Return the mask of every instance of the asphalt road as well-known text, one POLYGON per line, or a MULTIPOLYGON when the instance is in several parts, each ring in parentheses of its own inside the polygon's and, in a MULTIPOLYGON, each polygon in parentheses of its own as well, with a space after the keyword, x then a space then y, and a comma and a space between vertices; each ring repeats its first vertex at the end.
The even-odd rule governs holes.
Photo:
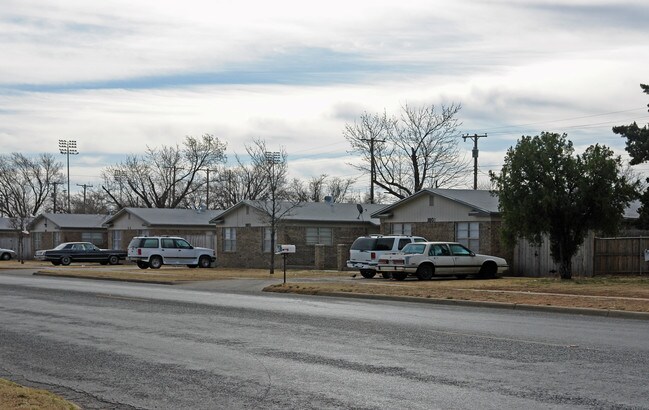
POLYGON ((237 409, 242 408, 284 409, 289 408, 419 409, 446 408, 462 409, 649 408, 649 321, 640 320, 408 303, 259 293, 254 282, 172 286, 37 277, 0 273, 0 377, 54 391, 87 408, 237 409))

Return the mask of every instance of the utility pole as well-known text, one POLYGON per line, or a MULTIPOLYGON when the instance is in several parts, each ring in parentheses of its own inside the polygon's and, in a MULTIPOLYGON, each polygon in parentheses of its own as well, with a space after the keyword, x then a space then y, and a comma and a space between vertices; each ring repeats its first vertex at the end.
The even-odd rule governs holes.
POLYGON ((474 190, 477 190, 477 186, 478 164, 478 152, 479 154, 478 145, 478 138, 488 137, 486 133, 482 135, 475 134, 471 136, 467 134, 462 137, 464 141, 468 138, 474 141, 474 146, 472 151, 472 155, 474 160, 474 190))
POLYGON ((90 187, 93 187, 93 185, 83 184, 77 184, 77 186, 79 186, 83 187, 83 211, 85 215, 86 209, 86 189, 90 187))
POLYGON ((378 140, 374 137, 367 139, 363 139, 361 140, 370 142, 370 157, 371 161, 370 172, 370 204, 374 204, 374 184, 376 177, 375 161, 374 150, 375 142, 385 142, 385 140, 378 140))
POLYGON ((75 155, 79 154, 76 147, 76 140, 59 140, 59 145, 60 153, 67 156, 67 184, 68 188, 67 193, 67 203, 68 213, 72 212, 71 211, 70 202, 70 170, 69 159, 70 155, 75 155))
POLYGON ((53 192, 52 196, 53 200, 53 213, 56 213, 57 211, 57 185, 61 185, 64 183, 62 182, 50 182, 50 183, 53 187, 53 192))

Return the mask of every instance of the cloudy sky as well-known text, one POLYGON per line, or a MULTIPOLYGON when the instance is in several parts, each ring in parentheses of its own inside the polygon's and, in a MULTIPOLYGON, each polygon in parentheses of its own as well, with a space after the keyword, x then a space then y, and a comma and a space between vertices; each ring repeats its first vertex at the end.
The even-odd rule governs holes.
MULTIPOLYGON (((283 147, 288 151, 291 174, 305 178, 323 173, 345 177, 360 176, 348 163, 355 161, 342 134, 344 124, 353 122, 363 111, 397 113, 402 104, 460 104, 461 133, 488 133, 488 138, 479 140, 481 173, 501 167, 505 151, 522 135, 537 135, 542 131, 565 132, 580 150, 595 142, 606 144, 624 155, 624 140, 611 132, 612 125, 649 122, 648 99, 638 85, 649 82, 649 3, 645 1, 507 1, 371 0, 285 1, 113 0, 100 2, 83 0, 3 0, 0 12, 0 141, 3 152, 58 154, 58 139, 76 140, 80 154, 71 158, 71 185, 98 182, 101 168, 121 162, 129 154, 143 153, 147 146, 174 145, 189 135, 213 134, 228 143, 228 154, 241 153, 254 138, 264 139, 270 149, 283 147)), ((471 141, 461 142, 470 158, 471 141)), ((361 177, 359 189, 366 189, 365 177, 361 177)))

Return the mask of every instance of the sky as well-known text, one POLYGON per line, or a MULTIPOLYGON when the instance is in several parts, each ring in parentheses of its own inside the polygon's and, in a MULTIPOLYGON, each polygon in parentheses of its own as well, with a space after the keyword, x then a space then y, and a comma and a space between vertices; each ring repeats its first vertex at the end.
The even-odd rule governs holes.
MULTIPOLYGON (((70 179, 73 193, 82 189, 78 184, 101 184, 100 171, 150 147, 181 144, 185 137, 212 134, 227 143, 228 157, 245 153, 245 145, 262 138, 270 150, 286 149, 290 175, 306 179, 322 174, 358 178, 357 189, 366 193, 370 181, 349 164, 358 163, 343 135, 344 125, 353 123, 363 112, 398 114, 403 105, 460 104, 460 134, 488 134, 479 140, 480 181, 486 181, 488 170, 500 171, 506 151, 523 135, 537 135, 544 131, 566 133, 579 152, 594 143, 606 144, 625 159, 624 139, 610 131, 614 125, 649 124, 648 97, 638 85, 649 83, 649 1, 574 1, 370 0, 286 1, 112 0, 103 2, 80 0, 3 0, 0 15, 0 144, 3 153, 53 153, 65 164, 66 156, 59 153, 58 140, 76 140, 79 154, 70 157, 70 179)), ((473 142, 460 140, 460 146, 470 160, 473 142)), ((639 165, 636 171, 649 174, 649 165, 639 165)))

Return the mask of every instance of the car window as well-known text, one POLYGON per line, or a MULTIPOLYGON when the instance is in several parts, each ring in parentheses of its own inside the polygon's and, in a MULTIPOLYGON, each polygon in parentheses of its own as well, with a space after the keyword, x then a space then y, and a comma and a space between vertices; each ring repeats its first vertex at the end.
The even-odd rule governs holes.
POLYGON ((402 252, 405 254, 423 254, 425 250, 426 246, 425 244, 418 244, 410 243, 403 248, 402 252))
POLYGON ((407 245, 412 242, 411 241, 409 238, 401 238, 400 240, 399 238, 398 249, 401 250, 407 245))
POLYGON ((358 250, 362 251, 367 250, 373 250, 376 242, 376 238, 366 237, 360 237, 362 238, 357 238, 353 243, 351 247, 351 250, 358 250))
POLYGON ((163 238, 161 241, 161 247, 164 248, 174 248, 176 247, 173 239, 169 238, 163 238))
POLYGON ((430 250, 429 253, 430 256, 450 256, 450 252, 446 245, 440 244, 434 244, 436 245, 432 245, 430 250))
POLYGON ((158 246, 158 239, 154 238, 145 238, 141 246, 143 248, 157 248, 158 246))
POLYGON ((462 245, 458 244, 449 244, 449 246, 453 255, 460 256, 467 256, 471 255, 472 252, 467 248, 462 245))
POLYGON ((426 242, 427 240, 425 238, 417 237, 415 239, 414 237, 414 242, 426 242))
POLYGON ((193 247, 185 240, 181 239, 176 239, 175 241, 175 245, 177 248, 190 249, 193 247))
POLYGON ((375 246, 373 250, 380 251, 388 251, 392 250, 394 242, 394 238, 378 238, 376 242, 375 246))

